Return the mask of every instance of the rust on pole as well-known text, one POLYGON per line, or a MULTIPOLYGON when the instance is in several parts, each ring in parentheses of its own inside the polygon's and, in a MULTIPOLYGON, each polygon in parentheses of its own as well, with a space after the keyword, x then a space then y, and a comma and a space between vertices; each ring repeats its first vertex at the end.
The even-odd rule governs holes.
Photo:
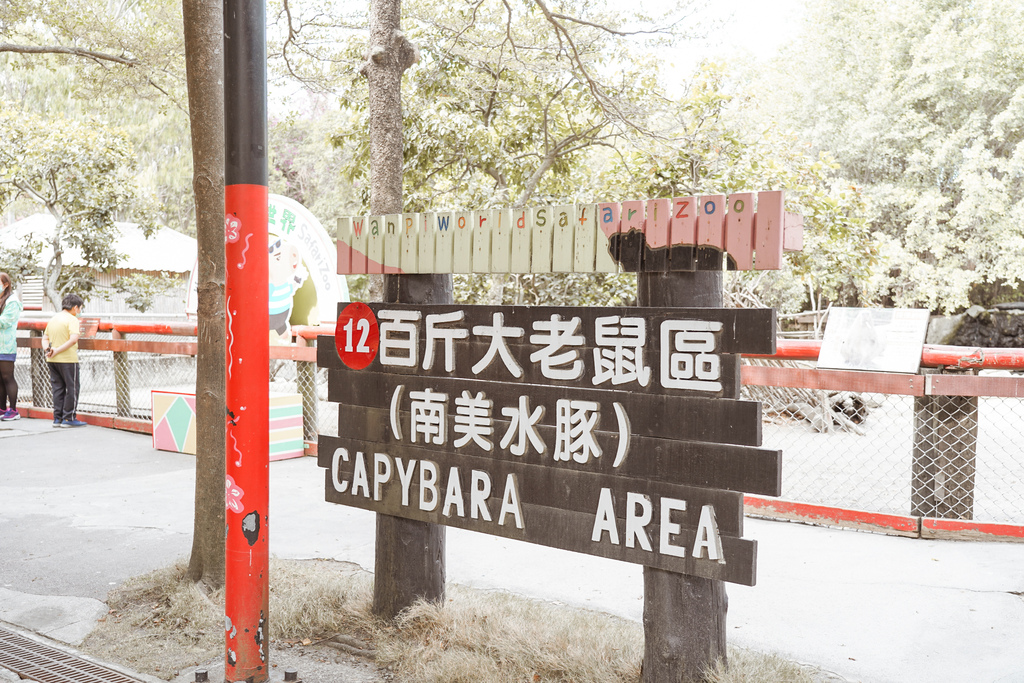
POLYGON ((225 206, 227 415, 225 615, 226 619, 225 680, 263 683, 268 680, 269 440, 268 191, 265 8, 264 0, 224 0, 225 93, 225 206))

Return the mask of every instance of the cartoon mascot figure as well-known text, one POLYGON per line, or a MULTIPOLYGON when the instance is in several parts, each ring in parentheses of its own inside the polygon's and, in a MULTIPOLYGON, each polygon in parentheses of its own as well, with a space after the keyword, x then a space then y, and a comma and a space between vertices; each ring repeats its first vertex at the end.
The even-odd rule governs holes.
POLYGON ((293 295, 303 283, 308 275, 297 248, 281 236, 270 234, 268 243, 269 259, 269 339, 270 345, 287 345, 291 344, 290 319, 293 306, 293 295))

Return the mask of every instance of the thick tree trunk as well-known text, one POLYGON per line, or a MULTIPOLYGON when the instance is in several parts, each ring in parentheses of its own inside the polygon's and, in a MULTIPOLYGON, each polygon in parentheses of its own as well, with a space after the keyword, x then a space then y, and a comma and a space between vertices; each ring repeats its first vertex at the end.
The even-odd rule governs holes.
MULTIPOLYGON (((403 135, 400 88, 402 73, 418 59, 416 48, 410 44, 400 30, 401 4, 399 0, 371 0, 370 45, 363 71, 369 82, 371 173, 371 212, 376 215, 402 212, 403 135)), ((386 619, 392 619, 420 598, 435 601, 443 600, 445 583, 445 527, 383 515, 377 515, 374 598, 373 609, 375 614, 386 619)), ((450 275, 412 275, 408 276, 384 276, 384 300, 390 302, 417 303, 452 303, 452 280, 450 275)))
POLYGON ((224 115, 223 92, 223 5, 221 0, 183 0, 184 31, 193 159, 193 185, 197 218, 198 256, 198 346, 196 400, 197 446, 193 545, 189 566, 189 577, 212 589, 223 586, 225 559, 225 326, 224 303, 225 262, 224 251, 224 115))
MULTIPOLYGON (((644 566, 644 616, 645 648, 642 683, 676 683, 680 681, 702 681, 706 670, 713 667, 718 660, 726 661, 726 616, 728 602, 724 582, 669 572, 644 566)), ((692 272, 644 273, 638 274, 638 302, 640 306, 675 307, 721 307, 723 303, 723 276, 721 270, 700 270, 692 272)))

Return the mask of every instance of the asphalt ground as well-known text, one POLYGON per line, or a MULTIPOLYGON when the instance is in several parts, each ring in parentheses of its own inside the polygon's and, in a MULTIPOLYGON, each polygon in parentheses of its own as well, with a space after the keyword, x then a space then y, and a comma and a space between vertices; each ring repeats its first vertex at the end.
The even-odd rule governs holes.
MULTIPOLYGON (((744 536, 759 541, 757 586, 729 586, 728 640, 731 644, 776 653, 856 681, 886 683, 990 681, 1024 683, 1024 544, 913 539, 748 518, 744 536)), ((172 563, 189 554, 193 519, 194 457, 153 450, 150 436, 99 428, 53 429, 49 420, 24 420, 0 423, 0 620, 73 645, 81 641, 104 612, 106 591, 128 578, 172 563)), ((450 581, 604 611, 640 621, 643 608, 641 567, 453 529, 448 529, 447 574, 450 581)), ((325 558, 352 562, 373 570, 374 514, 324 502, 324 475, 312 457, 271 463, 270 552, 281 558, 325 558)))

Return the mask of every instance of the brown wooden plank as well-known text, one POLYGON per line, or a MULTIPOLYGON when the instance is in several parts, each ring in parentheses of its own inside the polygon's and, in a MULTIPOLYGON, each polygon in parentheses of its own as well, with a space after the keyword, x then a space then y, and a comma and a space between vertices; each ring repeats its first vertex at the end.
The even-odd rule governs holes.
MULTIPOLYGON (((781 451, 733 445, 671 440, 632 435, 625 459, 616 468, 615 463, 619 436, 613 432, 597 431, 595 438, 603 454, 582 464, 573 460, 554 461, 552 444, 556 441, 556 427, 543 425, 536 428, 537 434, 547 449, 542 453, 531 446, 519 457, 499 445, 511 423, 502 418, 493 422, 492 449, 486 450, 472 440, 456 449, 450 437, 445 445, 431 444, 430 449, 479 457, 513 459, 526 463, 575 471, 610 474, 641 479, 659 480, 672 484, 722 489, 771 496, 781 496, 781 451)), ((340 404, 338 408, 338 433, 346 437, 380 444, 385 449, 408 442, 408 413, 400 415, 404 439, 396 438, 391 428, 388 409, 340 404)), ((454 417, 448 416, 448 435, 454 434, 454 417)))
MULTIPOLYGON (((579 333, 592 340, 597 317, 616 316, 634 318, 638 317, 648 321, 648 345, 659 345, 658 333, 661 323, 667 320, 700 320, 721 322, 724 328, 717 336, 716 352, 724 353, 771 354, 775 352, 775 309, 594 307, 500 306, 386 304, 377 302, 368 304, 376 315, 382 310, 419 311, 423 316, 459 312, 464 314, 463 321, 449 326, 470 330, 477 325, 491 326, 495 313, 501 313, 506 326, 522 327, 528 336, 533 333, 533 321, 550 320, 552 315, 559 315, 564 320, 574 317, 580 318, 579 333)), ((714 250, 708 250, 701 266, 712 266, 715 259, 714 250)), ((425 342, 426 328, 421 319, 419 326, 420 341, 425 342)), ((720 252, 717 263, 721 266, 720 252)))
MULTIPOLYGON (((472 517, 473 506, 471 502, 472 471, 459 469, 463 503, 462 513, 454 506, 448 507, 449 515, 444 514, 445 491, 450 473, 439 467, 438 504, 431 510, 423 510, 410 498, 408 505, 401 505, 400 480, 381 485, 379 501, 373 498, 375 487, 371 468, 367 488, 355 488, 350 480, 342 481, 346 491, 340 492, 335 488, 334 474, 329 468, 325 472, 325 497, 327 501, 418 521, 444 525, 571 551, 594 555, 692 575, 754 586, 756 571, 756 541, 721 535, 722 562, 692 556, 695 531, 681 528, 669 537, 669 547, 685 549, 685 558, 663 552, 660 534, 661 498, 651 497, 652 521, 643 527, 651 549, 646 551, 639 540, 631 547, 627 547, 625 521, 617 518, 615 522, 618 544, 612 543, 609 531, 601 532, 599 542, 593 540, 598 501, 593 501, 594 512, 579 512, 520 501, 521 527, 517 525, 515 516, 508 513, 499 525, 499 511, 507 482, 492 482, 492 496, 483 502, 491 521, 484 519, 479 507, 477 519, 472 517), (392 499, 393 494, 385 489, 399 490, 397 509, 392 499)), ((317 446, 320 453, 329 450, 325 443, 317 446)), ((419 488, 414 476, 412 487, 419 488)))
MULTIPOLYGON (((714 505, 720 534, 736 537, 743 536, 744 502, 743 493, 710 488, 684 486, 657 479, 653 480, 558 467, 559 463, 533 464, 512 456, 506 459, 487 458, 432 450, 427 447, 408 444, 384 444, 344 437, 321 436, 318 442, 318 465, 325 468, 333 467, 337 448, 347 449, 348 462, 338 460, 338 471, 344 475, 344 480, 351 481, 357 452, 363 453, 372 488, 373 484, 373 459, 376 453, 385 452, 391 459, 392 483, 399 486, 382 487, 382 501, 388 514, 397 514, 401 504, 402 490, 396 467, 399 458, 407 469, 410 462, 424 460, 434 462, 442 474, 452 467, 458 467, 465 473, 475 470, 487 473, 492 484, 504 483, 510 474, 516 476, 522 502, 568 510, 593 513, 602 488, 610 489, 616 502, 615 513, 618 518, 626 519, 626 491, 641 492, 651 496, 668 497, 687 501, 687 508, 675 515, 675 521, 685 528, 696 530, 703 505, 714 505)), ((410 485, 410 505, 418 505, 420 492, 416 485, 410 485)))
POLYGON ((1024 397, 1024 377, 1011 377, 964 375, 925 375, 926 387, 925 392, 927 395, 964 396, 1018 398, 1024 397))
POLYGON ((660 396, 630 392, 492 382, 477 380, 396 375, 344 369, 331 369, 328 374, 328 401, 372 407, 389 407, 399 386, 403 387, 405 402, 411 392, 433 391, 446 394, 450 411, 455 411, 454 400, 465 392, 493 401, 492 416, 502 414, 502 408, 518 407, 522 396, 528 397, 531 410, 543 405, 544 411, 540 424, 556 425, 558 400, 595 402, 598 406, 602 421, 613 426, 618 422, 615 404, 619 404, 628 418, 633 433, 651 437, 756 446, 761 444, 761 402, 684 396, 660 396))
MULTIPOLYGON (((272 345, 269 349, 271 359, 300 361, 309 362, 315 362, 317 358, 317 350, 311 347, 299 346, 280 346, 272 345)), ((330 337, 332 346, 334 337, 330 337)))
POLYGON ((742 369, 742 382, 746 385, 771 386, 816 389, 838 391, 850 391, 915 396, 924 396, 925 378, 919 375, 900 375, 872 372, 766 367, 744 365, 742 369))
MULTIPOLYGON (((182 342, 148 341, 125 339, 112 339, 80 338, 78 345, 80 349, 122 352, 154 353, 169 355, 186 355, 195 356, 197 352, 197 342, 182 342)), ((41 349, 41 337, 24 337, 16 339, 18 347, 41 349)))
MULTIPOLYGON (((550 385, 560 383, 544 376, 541 364, 530 362, 530 354, 538 347, 509 343, 507 348, 515 363, 512 369, 497 355, 485 367, 474 367, 489 355, 490 343, 485 341, 466 341, 455 345, 453 369, 447 372, 440 342, 435 352, 431 369, 426 371, 422 368, 422 348, 419 354, 421 362, 413 367, 380 364, 380 355, 364 372, 379 372, 402 376, 408 375, 474 379, 499 382, 515 382, 534 385, 550 385), (520 372, 520 377, 513 376, 513 370, 520 372)), ((608 372, 602 375, 598 370, 595 347, 580 346, 573 348, 582 367, 580 379, 570 382, 573 386, 661 395, 665 394, 698 396, 710 398, 738 398, 740 394, 740 369, 742 356, 738 354, 717 354, 718 371, 717 390, 695 390, 663 385, 661 360, 657 351, 648 350, 643 358, 646 385, 637 377, 616 385, 608 372)), ((322 367, 347 369, 340 361, 334 345, 334 337, 323 337, 324 343, 330 345, 315 356, 322 367)), ((600 356, 606 368, 612 367, 614 353, 600 356)), ((314 360, 311 351, 294 360, 314 360)))

